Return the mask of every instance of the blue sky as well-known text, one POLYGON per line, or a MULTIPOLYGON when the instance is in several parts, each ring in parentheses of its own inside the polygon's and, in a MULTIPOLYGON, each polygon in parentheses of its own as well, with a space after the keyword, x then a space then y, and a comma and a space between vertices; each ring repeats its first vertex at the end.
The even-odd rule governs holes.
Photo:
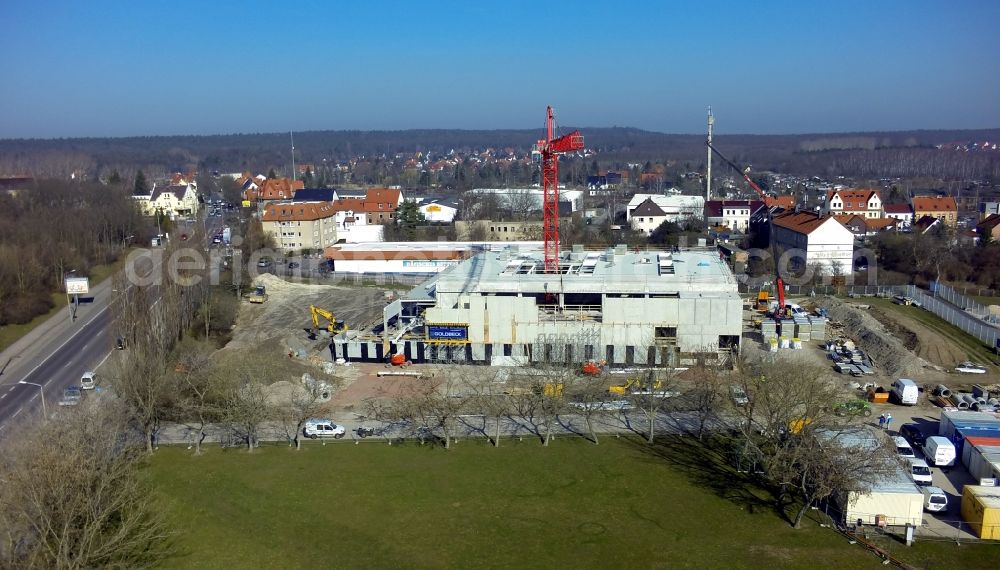
POLYGON ((446 2, 308 1, 101 1, 3 0, 0 4, 0 55, 5 83, 0 92, 0 138, 236 133, 333 129, 480 128, 539 128, 547 103, 556 107, 559 123, 569 126, 627 126, 672 133, 704 132, 705 106, 714 105, 718 133, 774 133, 1000 127, 1000 74, 998 68, 1000 0, 814 1, 611 2, 569 1, 446 2))

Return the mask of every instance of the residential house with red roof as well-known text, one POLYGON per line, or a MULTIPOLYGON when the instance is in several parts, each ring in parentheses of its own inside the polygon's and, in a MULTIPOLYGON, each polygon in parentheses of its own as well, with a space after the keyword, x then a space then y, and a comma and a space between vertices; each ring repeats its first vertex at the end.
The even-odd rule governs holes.
POLYGON ((336 212, 332 203, 312 202, 303 203, 287 202, 272 202, 265 205, 261 219, 263 230, 272 235, 278 248, 284 252, 301 252, 307 250, 321 250, 338 242, 338 235, 336 219, 336 212))
POLYGON ((820 265, 826 274, 842 275, 850 274, 853 268, 854 234, 834 216, 824 216, 811 212, 799 212, 789 210, 772 218, 771 238, 778 249, 791 255, 790 264, 795 269, 820 265))
POLYGON ((951 227, 955 227, 957 223, 957 204, 954 198, 950 196, 918 196, 912 198, 911 202, 913 210, 914 219, 919 219, 923 217, 928 216, 939 219, 946 225, 951 227))
POLYGON ((403 197, 402 193, 399 189, 387 188, 369 188, 364 199, 364 210, 367 214, 369 224, 384 224, 394 220, 395 215, 395 211, 403 201, 403 197))
POLYGON ((828 191, 824 207, 824 211, 828 214, 837 215, 856 215, 866 218, 883 218, 883 204, 878 191, 873 189, 843 189, 828 191))

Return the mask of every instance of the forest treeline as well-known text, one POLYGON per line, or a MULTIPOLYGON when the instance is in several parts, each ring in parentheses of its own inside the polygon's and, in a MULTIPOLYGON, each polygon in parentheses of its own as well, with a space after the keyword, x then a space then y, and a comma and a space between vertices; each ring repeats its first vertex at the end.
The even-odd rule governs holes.
MULTIPOLYGON (((792 135, 715 135, 716 146, 736 162, 753 165, 755 170, 770 170, 803 175, 834 175, 880 177, 903 176, 933 176, 947 178, 999 178, 1000 152, 974 153, 933 148, 939 143, 996 140, 1000 137, 1000 129, 983 129, 792 135)), ((232 172, 250 170, 255 172, 287 168, 291 161, 289 133, 258 133, 225 135, 63 139, 0 139, 0 174, 66 178, 74 174, 87 178, 108 177, 114 170, 127 179, 138 169, 156 177, 189 170, 232 172)), ((419 151, 440 155, 453 151, 466 154, 488 148, 512 148, 523 155, 539 137, 542 129, 500 130, 461 130, 423 129, 396 131, 311 131, 295 133, 296 162, 316 164, 345 162, 353 158, 410 155, 419 151)), ((615 127, 611 128, 582 128, 588 148, 596 150, 602 167, 650 161, 675 162, 695 170, 703 169, 705 158, 704 135, 665 134, 633 128, 615 127)), ((575 127, 563 127, 564 133, 575 127)))
POLYGON ((40 180, 34 187, 14 193, 0 193, 0 325, 24 323, 52 308, 52 293, 63 290, 63 279, 70 270, 78 276, 85 276, 96 265, 114 262, 128 245, 131 237, 141 235, 147 224, 134 207, 129 191, 124 187, 56 180, 40 180))

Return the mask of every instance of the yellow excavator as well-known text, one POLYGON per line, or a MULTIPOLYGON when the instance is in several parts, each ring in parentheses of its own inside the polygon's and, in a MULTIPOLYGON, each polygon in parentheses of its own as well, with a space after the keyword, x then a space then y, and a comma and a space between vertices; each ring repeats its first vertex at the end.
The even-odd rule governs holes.
MULTIPOLYGON (((327 326, 325 328, 332 336, 336 331, 336 326, 337 322, 333 313, 330 311, 311 305, 309 306, 313 327, 313 334, 315 335, 318 330, 320 330, 320 317, 324 318, 327 322, 327 326)), ((346 330, 347 328, 346 323, 341 330, 346 330)))
POLYGON ((609 394, 622 395, 642 391, 662 390, 663 385, 662 380, 658 379, 654 381, 652 386, 646 386, 646 382, 643 377, 637 376, 628 378, 625 383, 617 385, 610 386, 608 390, 609 394))

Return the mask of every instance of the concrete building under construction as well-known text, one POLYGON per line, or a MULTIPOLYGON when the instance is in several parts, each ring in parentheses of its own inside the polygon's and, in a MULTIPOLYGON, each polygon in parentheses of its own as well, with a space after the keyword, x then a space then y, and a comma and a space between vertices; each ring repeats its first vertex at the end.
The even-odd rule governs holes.
POLYGON ((738 352, 742 328, 742 303, 733 273, 714 249, 652 252, 628 252, 624 246, 589 252, 578 246, 560 257, 559 272, 545 272, 542 250, 513 247, 479 253, 441 272, 384 308, 382 321, 336 335, 332 344, 333 357, 351 360, 381 361, 401 352, 412 362, 464 361, 498 365, 518 365, 540 362, 576 364, 588 360, 606 360, 609 365, 659 366, 688 364, 696 356, 738 352))

